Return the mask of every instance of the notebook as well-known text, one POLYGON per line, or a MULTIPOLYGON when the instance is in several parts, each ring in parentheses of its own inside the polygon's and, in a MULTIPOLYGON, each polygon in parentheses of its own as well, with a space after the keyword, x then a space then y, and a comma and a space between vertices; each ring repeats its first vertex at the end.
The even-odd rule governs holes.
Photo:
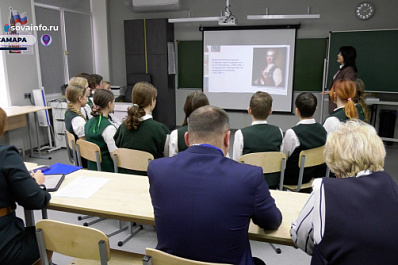
POLYGON ((50 166, 50 169, 44 171, 43 173, 44 175, 63 174, 67 175, 68 174, 78 170, 82 168, 82 167, 70 165, 59 163, 57 163, 50 166))

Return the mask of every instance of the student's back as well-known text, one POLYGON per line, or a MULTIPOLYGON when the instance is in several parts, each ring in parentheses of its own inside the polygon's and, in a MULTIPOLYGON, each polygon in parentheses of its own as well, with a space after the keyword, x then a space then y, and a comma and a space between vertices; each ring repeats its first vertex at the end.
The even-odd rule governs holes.
MULTIPOLYGON (((114 137, 116 146, 120 148, 126 148, 149 152, 156 158, 164 157, 165 149, 168 145, 167 138, 170 131, 164 124, 154 120, 151 114, 156 105, 157 90, 151 84, 144 82, 138 82, 133 88, 132 93, 133 105, 128 110, 128 116, 118 129, 114 137)), ((121 172, 138 174, 140 173, 126 170, 121 170, 121 172)))
MULTIPOLYGON (((257 91, 251 98, 248 110, 249 115, 251 115, 253 120, 252 125, 237 131, 236 130, 233 148, 233 159, 237 161, 243 155, 251 153, 277 151, 281 151, 283 136, 282 130, 276 126, 268 124, 266 120, 272 112, 272 98, 268 93, 257 91)), ((275 187, 278 185, 280 177, 279 173, 265 174, 266 183, 271 187, 275 187)))
MULTIPOLYGON (((114 96, 112 92, 107 90, 99 89, 94 95, 94 101, 95 105, 92 112, 93 117, 87 122, 85 126, 85 130, 86 140, 98 145, 101 151, 102 160, 101 167, 101 171, 114 172, 113 160, 111 158, 110 153, 116 149, 114 138, 116 132, 116 128, 109 120, 108 116, 110 112, 113 112, 114 106, 114 96)), ((91 161, 88 161, 88 169, 93 170, 97 170, 97 166, 95 162, 91 161)))
MULTIPOLYGON (((295 101, 296 109, 296 113, 300 119, 297 125, 286 131, 283 144, 283 151, 286 155, 288 159, 286 165, 284 183, 286 185, 297 185, 299 176, 299 168, 298 164, 299 160, 299 155, 301 151, 319 147, 324 145, 326 141, 327 133, 323 126, 313 119, 313 115, 317 107, 317 99, 312 93, 304 92, 299 94, 295 101)), ((312 167, 305 169, 302 183, 307 183, 313 178, 325 176, 326 168, 325 164, 320 166, 312 167)))

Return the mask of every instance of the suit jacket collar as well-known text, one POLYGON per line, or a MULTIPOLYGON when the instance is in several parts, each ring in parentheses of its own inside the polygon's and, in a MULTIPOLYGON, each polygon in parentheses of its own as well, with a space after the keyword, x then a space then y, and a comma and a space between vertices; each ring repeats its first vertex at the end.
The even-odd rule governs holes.
POLYGON ((221 153, 216 149, 208 146, 194 145, 195 146, 191 146, 185 151, 187 152, 201 154, 217 155, 221 156, 221 153))

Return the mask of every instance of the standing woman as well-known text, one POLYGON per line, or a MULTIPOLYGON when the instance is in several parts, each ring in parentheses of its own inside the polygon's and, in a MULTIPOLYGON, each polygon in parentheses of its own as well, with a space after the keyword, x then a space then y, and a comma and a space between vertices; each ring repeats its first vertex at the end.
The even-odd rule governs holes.
MULTIPOLYGON (((116 128, 109 120, 109 113, 113 111, 115 105, 115 101, 113 93, 109 90, 102 89, 98 89, 95 93, 93 98, 95 106, 93 106, 91 115, 93 116, 85 125, 85 132, 86 140, 98 145, 101 151, 102 160, 101 167, 102 171, 114 172, 113 161, 112 161, 110 153, 117 149, 114 138, 116 132, 116 128)), ((88 169, 93 170, 97 170, 96 163, 92 161, 88 161, 88 169)))
MULTIPOLYGON (((15 215, 16 203, 29 210, 45 208, 50 200, 51 196, 47 191, 39 186, 43 184, 45 180, 44 175, 39 171, 30 175, 25 166, 15 146, 4 145, 0 145, 0 241, 0 264, 34 264, 40 257, 35 232, 35 227, 25 227, 23 220, 22 220, 15 215)), ((7 121, 7 116, 4 110, 0 108, 0 136, 3 136, 7 121)))
POLYGON ((168 146, 167 139, 170 132, 168 128, 163 124, 153 119, 152 112, 156 105, 157 90, 154 86, 146 82, 140 82, 135 84, 132 91, 132 99, 133 105, 128 110, 128 116, 120 126, 117 131, 114 137, 116 146, 120 148, 126 148, 144 151, 151 153, 155 159, 165 156, 164 153, 168 146))
POLYGON ((175 155, 179 152, 186 150, 188 148, 185 142, 184 136, 188 129, 188 123, 189 117, 192 112, 198 108, 209 104, 208 98, 204 93, 199 91, 196 91, 191 93, 187 96, 186 101, 184 106, 185 118, 180 128, 172 131, 170 135, 169 146, 169 155, 170 157, 175 155))
MULTIPOLYGON (((356 63, 356 59, 357 55, 356 50, 354 47, 350 46, 344 46, 340 47, 339 52, 337 56, 337 62, 340 64, 339 69, 333 77, 333 78, 329 86, 328 91, 325 91, 325 94, 329 94, 336 80, 344 79, 348 79, 354 81, 357 77, 358 69, 357 71, 356 63)), ((336 106, 333 102, 329 101, 329 113, 332 113, 336 106)))

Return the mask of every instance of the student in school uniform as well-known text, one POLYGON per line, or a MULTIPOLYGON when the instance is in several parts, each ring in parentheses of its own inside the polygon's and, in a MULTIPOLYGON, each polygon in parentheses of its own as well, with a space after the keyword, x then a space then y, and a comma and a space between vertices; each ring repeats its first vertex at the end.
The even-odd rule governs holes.
POLYGON ((356 95, 356 86, 354 82, 350 80, 346 79, 343 79, 335 81, 329 95, 331 100, 336 103, 337 107, 329 116, 325 121, 323 125, 327 132, 329 133, 335 130, 339 126, 341 122, 345 122, 349 119, 359 119, 363 121, 364 117, 363 112, 359 111, 359 107, 355 104, 354 100, 356 95))
MULTIPOLYGON (((113 162, 111 158, 110 153, 117 149, 114 138, 116 131, 116 127, 109 121, 108 117, 109 113, 113 111, 115 105, 115 101, 113 93, 110 90, 98 89, 94 95, 94 104, 92 114, 93 117, 85 123, 85 132, 86 140, 94 143, 98 145, 101 150, 102 161, 101 166, 101 171, 114 172, 113 162)), ((88 161, 88 169, 93 170, 97 170, 97 166, 95 162, 88 161)))
POLYGON ((369 109, 365 101, 366 98, 365 85, 363 80, 358 78, 358 79, 355 80, 356 90, 356 95, 354 99, 354 103, 355 102, 358 109, 359 113, 363 113, 365 122, 369 122, 370 120, 370 114, 369 109))
POLYGON ((137 82, 133 88, 132 93, 132 97, 133 105, 128 110, 128 116, 120 126, 117 131, 114 137, 116 146, 120 148, 126 148, 144 151, 151 153, 155 159, 162 157, 168 154, 167 148, 168 146, 168 136, 170 132, 166 125, 154 120, 151 114, 156 105, 157 90, 154 86, 146 82, 137 82))
MULTIPOLYGON (((76 85, 84 87, 88 89, 90 89, 89 86, 89 84, 86 78, 82 77, 72 77, 69 81, 69 85, 76 85)), ((92 109, 90 105, 89 106, 90 98, 88 98, 88 100, 87 104, 83 107, 81 109, 81 113, 85 116, 87 120, 91 118, 92 117, 91 114, 92 109)), ((93 105, 92 103, 91 105, 93 105)))
MULTIPOLYGON (((299 155, 301 151, 319 147, 324 145, 327 137, 327 133, 323 126, 315 121, 313 115, 317 108, 317 98, 312 93, 304 92, 299 94, 295 101, 296 109, 296 113, 300 120, 297 125, 286 131, 283 143, 283 151, 288 158, 285 171, 284 180, 284 185, 297 185, 298 181, 299 171, 298 163, 299 159, 299 155)), ((303 183, 308 183, 313 177, 325 177, 326 165, 308 168, 304 171, 303 183)))
MULTIPOLYGON (((66 97, 68 102, 67 105, 67 109, 65 113, 65 126, 67 131, 73 134, 76 140, 81 139, 85 139, 85 134, 84 127, 88 119, 88 117, 82 114, 81 109, 87 104, 89 93, 89 89, 78 85, 68 85, 66 92, 66 97)), ((82 165, 85 169, 87 166, 87 160, 82 158, 82 165)))
MULTIPOLYGON (((237 131, 236 130, 233 148, 233 159, 238 161, 241 156, 250 153, 274 151, 282 151, 283 135, 282 130, 278 127, 267 123, 267 119, 272 112, 272 103, 273 99, 269 93, 258 91, 251 97, 250 106, 248 109, 248 113, 252 116, 252 125, 237 131)), ((279 182, 279 174, 267 174, 266 177, 267 184, 271 187, 276 187, 279 182)))
POLYGON ((169 146, 169 155, 170 157, 175 155, 179 152, 184 151, 188 148, 185 142, 184 136, 188 129, 188 123, 189 117, 192 112, 198 108, 209 104, 207 96, 202 92, 198 91, 194 91, 187 96, 184 106, 185 117, 181 127, 177 129, 172 131, 170 135, 169 146))
POLYGON ((68 85, 66 92, 66 97, 68 102, 67 105, 67 109, 65 113, 65 125, 67 130, 74 135, 76 139, 85 139, 84 127, 88 118, 82 114, 81 109, 83 107, 87 104, 89 93, 89 89, 78 85, 68 85))

